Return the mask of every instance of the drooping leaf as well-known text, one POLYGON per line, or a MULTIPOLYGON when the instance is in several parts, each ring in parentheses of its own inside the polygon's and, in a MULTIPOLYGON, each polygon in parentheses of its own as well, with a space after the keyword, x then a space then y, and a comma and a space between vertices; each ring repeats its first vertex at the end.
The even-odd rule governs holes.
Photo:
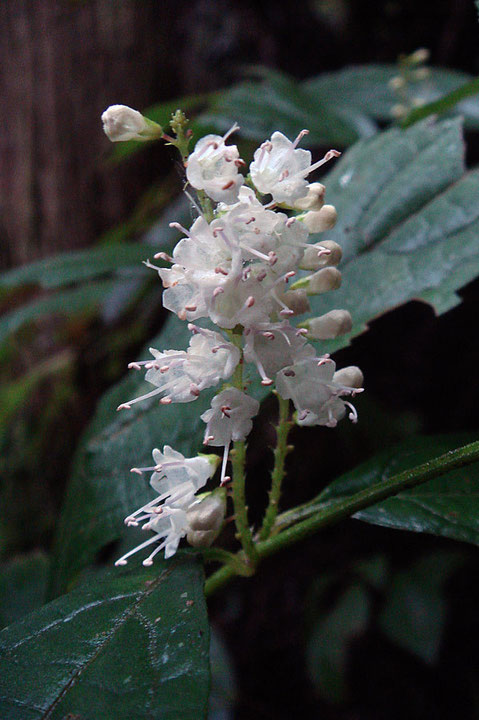
MULTIPOLYGON (((446 474, 356 513, 353 517, 370 523, 392 528, 429 533, 479 545, 479 462, 467 467, 451 471, 446 474)), ((334 481, 311 504, 310 511, 332 501, 344 498, 407 469, 411 468, 466 443, 475 438, 454 435, 411 439, 399 446, 387 450, 334 481)))
POLYGON ((451 552, 436 552, 436 553, 422 557, 405 570, 396 573, 387 592, 383 608, 379 617, 379 623, 382 630, 392 641, 420 658, 429 665, 436 662, 439 654, 446 613, 445 583, 464 561, 464 554, 451 552))
POLYGON ((40 606, 45 602, 49 564, 49 560, 45 554, 40 552, 34 552, 29 554, 16 557, 0 566, 0 628, 10 625, 40 606))
POLYGON ((306 658, 309 676, 320 695, 331 702, 343 702, 347 696, 346 674, 348 649, 355 637, 364 632, 369 618, 370 600, 367 590, 360 584, 354 584, 346 590, 330 612, 318 618, 307 643, 306 658))
POLYGON ((37 285, 45 289, 57 288, 99 277, 130 266, 138 267, 139 263, 154 252, 153 248, 137 243, 115 243, 84 250, 65 253, 46 258, 39 261, 15 268, 0 275, 0 287, 9 289, 29 285, 37 285))
POLYGON ((89 284, 85 286, 64 290, 30 302, 11 311, 0 318, 0 344, 4 342, 10 335, 18 331, 21 327, 48 315, 57 314, 61 316, 84 313, 89 313, 96 310, 107 298, 114 287, 114 281, 106 280, 101 282, 89 284))
POLYGON ((327 200, 337 207, 338 221, 334 229, 316 239, 324 237, 339 242, 345 255, 341 267, 343 280, 341 289, 315 298, 312 303, 313 314, 321 314, 335 308, 350 309, 354 323, 351 334, 327 344, 328 351, 344 346, 350 338, 363 331, 370 320, 399 305, 413 299, 421 299, 431 304, 438 313, 448 310, 460 301, 456 291, 479 274, 479 207, 476 200, 479 189, 479 171, 464 174, 463 146, 460 119, 435 123, 424 122, 404 131, 393 129, 371 139, 358 143, 340 159, 335 168, 326 178, 327 200))
POLYGON ((159 562, 155 569, 130 572, 111 571, 102 580, 86 583, 0 633, 0 717, 12 720, 61 720, 67 717, 80 717, 86 720, 130 720, 136 718, 170 720, 196 720, 206 716, 209 679, 208 649, 209 633, 202 587, 203 577, 201 565, 194 556, 184 555, 168 562, 159 562))
POLYGON ((181 195, 170 204, 160 218, 143 234, 141 243, 115 242, 104 243, 84 250, 63 253, 15 268, 0 274, 0 289, 8 291, 24 286, 32 285, 49 290, 84 282, 108 275, 125 272, 136 277, 143 272, 141 262, 151 257, 160 249, 167 252, 178 239, 178 230, 169 226, 169 222, 174 220, 187 224, 191 214, 189 203, 185 196, 181 195))

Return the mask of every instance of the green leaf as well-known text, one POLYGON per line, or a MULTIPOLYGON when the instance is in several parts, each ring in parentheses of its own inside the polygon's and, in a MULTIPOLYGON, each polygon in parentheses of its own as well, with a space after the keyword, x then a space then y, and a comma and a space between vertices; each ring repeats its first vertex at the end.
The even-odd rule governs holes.
MULTIPOLYGON (((472 543, 479 544, 479 462, 465 468, 457 469, 410 490, 404 491, 378 504, 356 513, 353 517, 376 525, 416 532, 423 532, 472 543)), ((314 501, 316 511, 322 506, 346 497, 457 447, 473 439, 454 435, 416 438, 386 451, 342 476, 329 485, 314 501)))
POLYGON ((446 552, 439 552, 422 557, 409 568, 396 574, 387 593, 384 606, 379 617, 379 623, 382 630, 392 641, 420 658, 428 664, 433 664, 438 660, 446 613, 446 599, 443 587, 453 573, 463 564, 465 559, 462 553, 446 552))
POLYGON ((426 104, 411 111, 401 122, 401 127, 408 127, 421 120, 431 115, 435 114, 442 115, 453 109, 462 101, 467 98, 475 96, 479 93, 479 78, 475 78, 437 100, 426 104))
POLYGON ((346 674, 347 670, 348 649, 351 642, 356 637, 364 632, 369 619, 370 605, 369 594, 361 584, 354 584, 343 593, 332 611, 318 619, 308 641, 306 655, 308 674, 317 690, 323 697, 331 702, 338 703, 344 701, 347 696, 346 674))
POLYGON ((170 720, 194 720, 205 717, 209 682, 208 650, 209 635, 206 611, 202 590, 203 577, 201 564, 190 554, 167 562, 159 562, 155 569, 130 572, 111 571, 104 579, 87 583, 3 631, 0 635, 0 717, 12 720, 62 720, 67 717, 80 717, 85 720, 130 720, 134 718, 170 720))
POLYGON ((262 78, 261 82, 253 81, 245 82, 219 94, 205 113, 200 116, 199 121, 212 126, 223 133, 236 121, 240 125, 242 136, 251 140, 260 141, 268 137, 276 130, 281 131, 292 138, 305 127, 310 131, 309 140, 310 144, 337 144, 342 146, 350 144, 360 137, 373 134, 377 128, 358 113, 345 113, 331 104, 327 98, 319 99, 303 89, 299 83, 286 75, 266 69, 255 70, 262 78))
POLYGON ((435 123, 424 122, 404 131, 393 129, 366 141, 359 142, 343 156, 325 180, 328 201, 337 206, 338 222, 334 229, 316 239, 326 238, 337 241, 343 248, 342 287, 334 292, 314 298, 311 304, 313 313, 320 314, 339 307, 352 311, 354 325, 351 334, 326 345, 328 352, 344 346, 350 338, 362 332, 370 320, 399 305, 413 299, 421 299, 431 304, 438 313, 446 311, 461 301, 455 292, 479 274, 479 207, 476 201, 479 190, 479 171, 464 174, 463 145, 460 119, 435 123))
MULTIPOLYGON (((393 64, 371 64, 369 65, 348 67, 340 71, 320 75, 304 82, 301 87, 317 100, 331 104, 333 108, 342 108, 353 116, 355 112, 363 115, 370 121, 390 122, 393 118, 392 111, 393 106, 398 103, 398 97, 388 83, 398 74, 398 66, 393 64)), ((409 92, 411 100, 427 104, 457 90, 473 79, 471 75, 453 70, 432 67, 428 78, 410 85, 409 92)), ((464 116, 466 127, 472 129, 479 129, 479 98, 470 98, 463 101, 455 108, 456 112, 464 116)))
POLYGON ((89 280, 132 266, 138 269, 140 263, 155 253, 156 249, 147 245, 136 243, 116 243, 79 251, 66 253, 46 258, 42 260, 15 268, 0 275, 0 288, 12 289, 26 285, 37 285, 45 289, 59 288, 75 283, 89 280))
POLYGON ((4 627, 13 623, 43 604, 45 600, 49 565, 49 561, 46 555, 40 552, 34 552, 27 555, 20 556, 2 564, 0 572, 0 627, 4 627))
POLYGON ((108 297, 116 284, 110 280, 58 292, 23 305, 4 315, 0 319, 0 344, 4 342, 10 335, 16 332, 25 325, 33 322, 42 317, 52 314, 57 314, 62 316, 83 313, 89 313, 96 310, 108 297))

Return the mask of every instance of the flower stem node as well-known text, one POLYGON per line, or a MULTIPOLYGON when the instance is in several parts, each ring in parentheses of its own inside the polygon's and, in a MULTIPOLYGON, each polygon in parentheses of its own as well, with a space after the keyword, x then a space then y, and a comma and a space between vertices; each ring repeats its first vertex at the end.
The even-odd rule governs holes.
POLYGON ((300 218, 310 233, 320 233, 331 229, 335 226, 337 219, 337 211, 333 205, 325 205, 319 210, 312 210, 308 212, 300 218))
POLYGON ((162 127, 158 124, 146 118, 138 111, 124 105, 112 105, 105 110, 101 117, 103 124, 103 129, 110 141, 117 142, 133 140, 144 141, 156 139, 161 137, 163 133, 162 127))
POLYGON ((349 312, 345 310, 335 309, 319 317, 301 323, 300 327, 306 328, 308 332, 307 337, 311 339, 322 340, 333 339, 351 331, 352 327, 352 318, 349 312))

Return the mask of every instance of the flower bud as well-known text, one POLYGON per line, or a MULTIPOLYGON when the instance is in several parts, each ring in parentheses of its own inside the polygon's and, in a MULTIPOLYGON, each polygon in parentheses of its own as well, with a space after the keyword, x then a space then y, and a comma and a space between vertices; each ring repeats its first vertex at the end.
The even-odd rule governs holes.
POLYGON ((110 141, 115 142, 133 140, 148 140, 162 135, 163 131, 160 125, 146 118, 138 111, 124 105, 112 105, 104 111, 101 117, 103 124, 103 129, 110 141))
POLYGON ((396 119, 400 119, 404 117, 408 112, 408 108, 403 104, 399 103, 394 105, 391 108, 391 113, 392 117, 396 119))
POLYGON ((314 295, 321 294, 340 287, 342 277, 340 271, 333 267, 326 267, 307 277, 302 278, 291 286, 291 290, 305 289, 307 295, 314 295))
POLYGON ((359 367, 355 366, 347 366, 335 372, 333 376, 333 381, 344 386, 354 388, 362 388, 364 380, 363 374, 359 367))
POLYGON ((342 249, 336 242, 329 240, 325 240, 310 246, 305 249, 303 257, 300 264, 301 269, 314 271, 324 267, 338 265, 342 258, 342 249))
POLYGON ((302 221, 310 233, 319 233, 331 229, 335 226, 337 218, 337 213, 335 207, 331 205, 325 205, 319 210, 312 210, 308 212, 303 216, 302 221))
POLYGON ((318 182, 309 184, 307 195, 294 202, 294 208, 302 210, 312 210, 316 211, 321 209, 324 204, 325 186, 318 182))
POLYGON ((403 89, 406 85, 406 81, 404 77, 400 75, 392 77, 389 81, 388 84, 391 89, 396 91, 399 90, 403 89))
POLYGON ((341 310, 335 309, 319 317, 301 323, 299 327, 305 327, 308 331, 308 337, 312 339, 322 340, 333 339, 346 333, 352 329, 352 319, 350 313, 345 310, 341 310))
POLYGON ((419 48, 409 56, 409 61, 413 64, 420 64, 428 61, 430 56, 430 51, 426 48, 419 48))
POLYGON ((189 529, 187 535, 187 542, 194 547, 207 547, 211 545, 221 531, 226 511, 226 492, 225 488, 219 487, 210 493, 206 493, 186 511, 189 529))
POLYGON ((280 299, 286 304, 289 309, 293 311, 294 316, 302 314, 310 311, 310 304, 305 289, 293 289, 279 295, 280 299))

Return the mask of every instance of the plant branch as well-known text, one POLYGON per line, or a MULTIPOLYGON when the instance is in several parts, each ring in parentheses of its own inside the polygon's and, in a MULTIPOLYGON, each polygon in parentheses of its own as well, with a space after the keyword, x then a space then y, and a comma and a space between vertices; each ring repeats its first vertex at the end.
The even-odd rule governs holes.
MULTIPOLYGON (((479 461, 479 440, 466 446, 453 450, 413 468, 402 472, 386 480, 379 482, 344 499, 331 502, 320 507, 311 506, 312 515, 264 541, 257 544, 258 561, 276 553, 276 552, 312 535, 320 529, 331 525, 353 515, 360 510, 373 505, 404 490, 409 489, 445 474, 450 471, 479 461)), ((231 566, 225 566, 209 577, 205 584, 205 594, 209 595, 224 586, 236 573, 231 566)))

